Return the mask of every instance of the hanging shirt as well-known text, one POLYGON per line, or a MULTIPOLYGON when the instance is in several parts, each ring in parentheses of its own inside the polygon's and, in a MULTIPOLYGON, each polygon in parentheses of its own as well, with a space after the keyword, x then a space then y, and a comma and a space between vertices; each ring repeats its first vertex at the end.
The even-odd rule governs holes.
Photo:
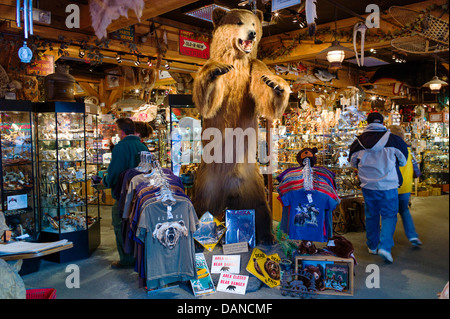
POLYGON ((160 201, 156 201, 147 205, 140 214, 137 236, 145 243, 145 266, 147 285, 148 289, 155 288, 159 288, 172 282, 196 279, 195 254, 195 250, 193 234, 196 230, 199 223, 197 216, 192 204, 189 200, 184 200, 178 199, 171 207, 171 215, 168 214, 167 207, 160 201))
POLYGON ((306 240, 322 242, 327 241, 326 218, 327 212, 332 211, 337 205, 339 201, 319 191, 307 191, 303 189, 288 192, 284 195, 280 197, 284 206, 290 206, 288 220, 288 234, 290 239, 299 240, 306 240))

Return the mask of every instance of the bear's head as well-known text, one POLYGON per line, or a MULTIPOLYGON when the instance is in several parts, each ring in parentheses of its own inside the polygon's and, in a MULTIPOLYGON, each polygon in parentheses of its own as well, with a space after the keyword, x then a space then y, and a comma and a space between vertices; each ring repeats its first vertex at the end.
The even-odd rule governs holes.
POLYGON ((188 237, 188 231, 183 220, 179 221, 174 221, 163 223, 158 223, 155 227, 153 234, 153 238, 155 238, 164 246, 170 249, 174 248, 178 242, 181 236, 188 237))
POLYGON ((244 58, 248 56, 252 58, 256 58, 258 44, 262 36, 262 25, 263 15, 261 11, 257 10, 256 16, 252 11, 241 9, 234 9, 227 11, 217 7, 213 12, 212 16, 214 27, 213 39, 211 45, 211 54, 220 57, 227 55, 232 54, 234 58, 244 58))

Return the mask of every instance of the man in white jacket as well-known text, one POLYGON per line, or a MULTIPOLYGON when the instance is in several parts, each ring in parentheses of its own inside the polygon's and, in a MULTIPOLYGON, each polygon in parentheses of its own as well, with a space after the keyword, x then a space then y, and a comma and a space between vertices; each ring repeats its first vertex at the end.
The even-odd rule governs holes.
POLYGON ((391 250, 394 245, 393 237, 397 221, 398 205, 398 187, 403 183, 399 167, 405 165, 408 155, 407 145, 401 138, 393 134, 383 125, 383 116, 377 112, 371 112, 367 118, 368 125, 364 131, 351 145, 349 155, 351 166, 357 168, 365 203, 366 235, 369 253, 379 255, 386 261, 392 263, 393 259, 391 250))

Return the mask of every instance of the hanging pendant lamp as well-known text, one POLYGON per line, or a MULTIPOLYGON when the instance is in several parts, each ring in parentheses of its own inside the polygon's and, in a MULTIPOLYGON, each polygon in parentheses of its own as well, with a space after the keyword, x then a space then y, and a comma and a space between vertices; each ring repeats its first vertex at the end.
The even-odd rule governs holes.
POLYGON ((331 46, 326 49, 322 51, 317 55, 317 59, 327 60, 330 64, 330 69, 338 69, 342 67, 343 60, 354 56, 354 51, 341 45, 339 41, 334 40, 331 46))
POLYGON ((324 50, 318 53, 316 57, 317 59, 326 60, 330 63, 330 69, 334 69, 334 70, 342 68, 342 62, 346 59, 354 56, 355 55, 354 51, 341 45, 337 38, 337 18, 336 7, 335 9, 335 25, 334 40, 331 46, 324 50))
POLYGON ((447 86, 448 84, 448 83, 443 81, 438 78, 437 73, 437 63, 435 59, 435 75, 431 81, 429 81, 422 86, 425 87, 429 87, 431 91, 431 93, 438 94, 442 86, 447 86))

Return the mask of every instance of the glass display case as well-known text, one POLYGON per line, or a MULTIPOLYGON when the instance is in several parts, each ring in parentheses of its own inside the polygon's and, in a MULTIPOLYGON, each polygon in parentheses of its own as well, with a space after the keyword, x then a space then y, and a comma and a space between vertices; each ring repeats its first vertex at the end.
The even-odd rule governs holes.
POLYGON ((99 114, 99 108, 97 105, 87 104, 85 106, 85 120, 86 158, 86 173, 87 195, 87 220, 89 243, 89 252, 91 253, 99 246, 101 241, 100 234, 100 203, 105 200, 104 192, 103 190, 99 190, 91 186, 92 182, 91 177, 95 175, 99 175, 100 170, 107 170, 103 162, 103 153, 102 143, 103 137, 101 133, 101 125, 100 127, 101 118, 99 114))
POLYGON ((49 102, 36 104, 37 154, 37 176, 39 192, 39 209, 41 233, 39 241, 46 242, 67 239, 75 244, 73 249, 50 255, 47 258, 57 262, 65 262, 89 257, 89 234, 88 229, 98 222, 98 211, 94 218, 89 218, 88 211, 87 183, 86 139, 85 116, 85 104, 68 102, 49 102))
POLYGON ((429 124, 426 130, 425 141, 426 142, 424 151, 418 155, 416 159, 421 163, 421 170, 422 174, 420 180, 423 184, 436 187, 441 187, 443 191, 448 192, 449 176, 449 124, 444 122, 440 122, 438 123, 429 123, 429 124))
POLYGON ((169 94, 164 104, 170 106, 170 132, 169 136, 171 157, 172 161, 171 168, 175 175, 179 176, 186 171, 183 166, 188 167, 201 163, 202 142, 201 138, 202 130, 202 123, 198 112, 192 100, 192 95, 173 95, 169 94))
POLYGON ((0 148, 1 160, 0 164, 1 174, 1 196, 2 202, 0 206, 0 210, 4 214, 6 222, 12 233, 10 237, 14 240, 20 240, 35 241, 39 235, 38 222, 36 215, 36 203, 34 175, 34 144, 32 103, 28 101, 24 101, 0 100, 0 148))

